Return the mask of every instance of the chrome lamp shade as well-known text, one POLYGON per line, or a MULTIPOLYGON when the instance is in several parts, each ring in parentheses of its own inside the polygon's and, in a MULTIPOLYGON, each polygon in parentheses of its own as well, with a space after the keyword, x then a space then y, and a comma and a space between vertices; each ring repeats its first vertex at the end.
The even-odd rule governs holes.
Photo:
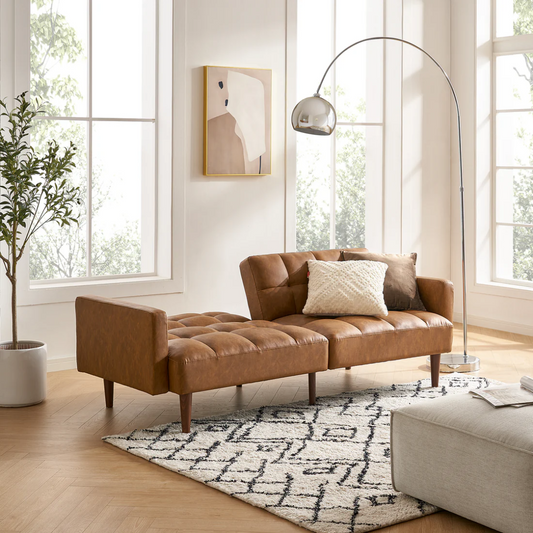
POLYGON ((336 113, 332 105, 326 100, 317 95, 303 99, 297 104, 293 111, 291 120, 293 129, 299 132, 316 135, 329 135, 334 131, 336 124, 336 113))

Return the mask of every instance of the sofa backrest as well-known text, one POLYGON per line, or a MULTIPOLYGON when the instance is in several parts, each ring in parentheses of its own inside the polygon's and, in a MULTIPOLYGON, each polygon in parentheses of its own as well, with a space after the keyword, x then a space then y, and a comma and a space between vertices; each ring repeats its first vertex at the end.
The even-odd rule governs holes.
MULTIPOLYGON (((337 261, 341 259, 341 249, 319 251, 285 253, 251 256, 239 264, 252 320, 272 320, 288 315, 301 313, 307 299, 308 285, 307 271, 308 272, 307 260, 337 261)), ((346 249, 344 250, 355 251, 367 251, 363 248, 346 249)))

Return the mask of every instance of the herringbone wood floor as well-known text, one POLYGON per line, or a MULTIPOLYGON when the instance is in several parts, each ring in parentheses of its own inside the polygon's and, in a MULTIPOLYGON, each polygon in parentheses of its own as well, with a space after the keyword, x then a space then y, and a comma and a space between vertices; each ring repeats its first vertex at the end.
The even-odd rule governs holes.
MULTIPOLYGON (((179 399, 172 393, 155 397, 121 386, 116 387, 115 408, 105 410, 102 380, 72 370, 48 374, 48 399, 42 405, 20 409, 0 409, 0 533, 129 533, 244 532, 265 533, 302 532, 300 528, 282 519, 103 443, 100 436, 146 427, 179 419, 179 399)), ((284 403, 307 398, 307 376, 301 376, 245 386, 241 389, 229 388, 195 394, 193 398, 193 418, 270 404, 284 403)), ((516 383, 523 374, 533 375, 533 338, 472 327, 470 337, 470 352, 482 358, 482 376, 516 383)), ((424 357, 326 372, 317 375, 317 391, 319 395, 330 395, 345 391, 414 380, 428 376, 424 357)), ((493 531, 446 512, 383 529, 383 533, 468 533, 493 531)), ((456 331, 459 350, 461 331, 456 331)))

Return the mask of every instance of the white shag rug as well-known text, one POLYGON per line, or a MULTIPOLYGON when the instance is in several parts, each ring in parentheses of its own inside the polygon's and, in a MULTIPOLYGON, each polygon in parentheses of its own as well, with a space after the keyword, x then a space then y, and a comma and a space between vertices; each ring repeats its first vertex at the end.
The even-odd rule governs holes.
POLYGON ((392 489, 390 470, 389 422, 391 409, 424 400, 486 387, 495 382, 479 377, 452 374, 441 378, 439 388, 431 388, 429 379, 411 383, 343 393, 337 396, 318 398, 315 407, 304 401, 286 405, 271 406, 193 421, 190 434, 181 434, 181 424, 177 422, 103 438, 106 442, 163 467, 196 480, 318 533, 341 533, 366 532, 436 512, 436 507, 392 489))

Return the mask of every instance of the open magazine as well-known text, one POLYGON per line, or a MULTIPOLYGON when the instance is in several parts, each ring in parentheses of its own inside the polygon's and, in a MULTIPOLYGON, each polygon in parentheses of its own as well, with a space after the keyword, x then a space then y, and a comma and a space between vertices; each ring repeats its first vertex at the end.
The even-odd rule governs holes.
POLYGON ((481 398, 485 400, 495 407, 502 407, 507 406, 522 407, 528 405, 533 405, 533 378, 527 376, 523 376, 518 384, 506 385, 491 387, 482 390, 470 391, 473 396, 477 398, 481 398))

